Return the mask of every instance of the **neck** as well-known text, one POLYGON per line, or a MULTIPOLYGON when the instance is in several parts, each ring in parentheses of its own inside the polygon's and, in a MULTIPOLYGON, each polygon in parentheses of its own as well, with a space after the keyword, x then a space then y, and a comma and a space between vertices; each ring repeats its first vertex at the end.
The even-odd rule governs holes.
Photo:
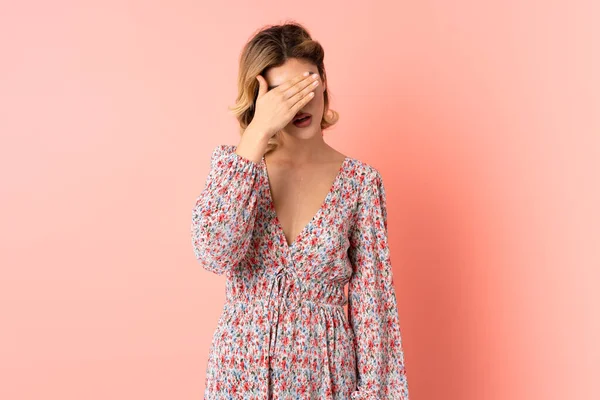
POLYGON ((306 139, 296 137, 283 133, 278 148, 272 153, 275 159, 288 161, 294 164, 301 165, 315 162, 321 160, 326 159, 326 155, 330 153, 331 148, 323 139, 322 134, 317 134, 310 138, 306 139))

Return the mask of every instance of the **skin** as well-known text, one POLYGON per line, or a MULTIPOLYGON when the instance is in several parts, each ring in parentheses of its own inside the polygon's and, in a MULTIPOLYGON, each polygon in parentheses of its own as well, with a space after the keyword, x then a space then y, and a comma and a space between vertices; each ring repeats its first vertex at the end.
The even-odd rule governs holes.
MULTIPOLYGON (((328 83, 319 78, 319 84, 313 91, 316 95, 300 111, 309 113, 313 116, 310 127, 300 128, 294 126, 292 121, 281 131, 281 144, 275 151, 282 159, 286 159, 298 166, 304 165, 315 161, 320 158, 322 160, 335 151, 324 142, 320 125, 320 121, 324 111, 324 92, 328 83)), ((306 71, 313 73, 318 73, 317 66, 305 60, 292 58, 287 60, 283 66, 269 68, 264 76, 267 82, 269 90, 306 71)))
MULTIPOLYGON (((293 125, 292 121, 282 130, 280 147, 265 156, 272 198, 278 218, 289 245, 292 242, 318 211, 330 189, 344 159, 345 155, 335 150, 324 141, 320 121, 324 111, 324 93, 327 84, 319 78, 320 84, 314 89, 315 95, 300 111, 312 114, 311 126, 303 128, 299 128, 293 125)), ((298 59, 289 59, 283 66, 270 68, 264 76, 270 89, 306 71, 318 73, 317 67, 312 63, 298 59)))

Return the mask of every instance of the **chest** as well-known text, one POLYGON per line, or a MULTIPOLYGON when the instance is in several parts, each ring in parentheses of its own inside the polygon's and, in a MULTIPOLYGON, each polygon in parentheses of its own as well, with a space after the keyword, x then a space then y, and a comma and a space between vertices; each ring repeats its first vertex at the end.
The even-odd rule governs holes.
POLYGON ((295 169, 275 164, 263 165, 267 184, 266 190, 268 199, 276 215, 276 221, 285 237, 288 246, 293 244, 302 233, 327 205, 338 185, 343 171, 345 161, 341 163, 335 163, 318 166, 313 166, 301 169, 295 169))

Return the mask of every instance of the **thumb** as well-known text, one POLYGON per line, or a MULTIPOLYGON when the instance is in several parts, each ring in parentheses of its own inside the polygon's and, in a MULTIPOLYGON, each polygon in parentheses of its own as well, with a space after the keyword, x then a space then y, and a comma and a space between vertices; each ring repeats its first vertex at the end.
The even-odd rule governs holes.
POLYGON ((266 93, 267 93, 267 83, 265 79, 260 75, 257 75, 256 78, 258 80, 259 84, 259 88, 258 97, 260 97, 266 93))

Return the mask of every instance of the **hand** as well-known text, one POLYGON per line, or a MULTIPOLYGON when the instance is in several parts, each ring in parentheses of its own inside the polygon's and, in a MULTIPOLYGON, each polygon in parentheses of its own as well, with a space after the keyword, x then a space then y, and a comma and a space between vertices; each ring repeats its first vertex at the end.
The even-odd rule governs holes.
POLYGON ((314 98, 314 90, 319 84, 319 74, 314 74, 306 76, 302 74, 285 82, 272 90, 268 91, 268 85, 265 79, 260 74, 256 77, 260 85, 253 119, 248 128, 251 126, 259 132, 263 132, 270 138, 286 126, 294 117, 308 102, 314 98))

